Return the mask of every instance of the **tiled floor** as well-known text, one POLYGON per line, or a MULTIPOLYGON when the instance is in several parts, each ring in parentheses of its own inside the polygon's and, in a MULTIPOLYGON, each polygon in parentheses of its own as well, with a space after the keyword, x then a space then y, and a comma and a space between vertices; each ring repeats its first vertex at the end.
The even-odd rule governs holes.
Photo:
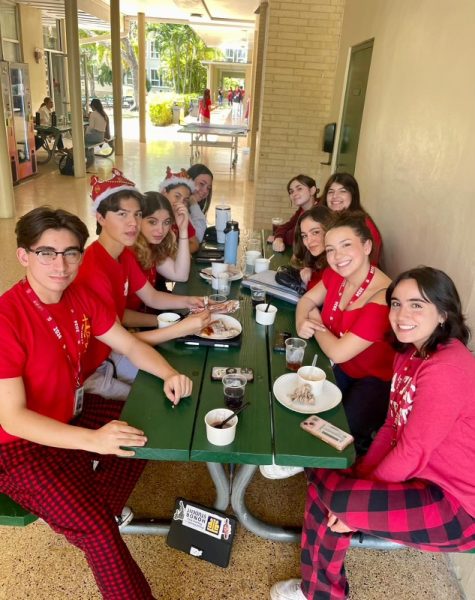
MULTIPOLYGON (((272 582, 299 575, 299 550, 297 544, 281 544, 262 540, 239 528, 235 541, 230 566, 222 569, 168 548, 163 538, 152 536, 127 536, 129 547, 150 581, 156 597, 165 600, 265 600, 272 582)), ((23 529, 0 527, 1 560, 0 565, 0 600, 94 600, 100 598, 83 556, 41 522, 23 529)), ((387 553, 354 549, 349 552, 347 564, 352 600, 456 600, 462 597, 443 556, 407 550, 387 553)), ((129 502, 138 515, 154 515, 164 518, 170 517, 175 497, 180 495, 208 505, 213 503, 211 482, 204 464, 150 463, 129 502)), ((146 146, 133 139, 138 128, 135 120, 125 123, 124 132, 130 139, 125 142, 124 157, 116 159, 116 164, 145 191, 156 188, 168 164, 174 169, 189 164, 189 140, 176 133, 176 127, 153 132, 152 139, 146 146)), ((41 167, 40 175, 18 186, 15 191, 17 217, 35 206, 46 204, 65 208, 80 215, 87 223, 94 239, 94 222, 89 210, 89 181, 60 176, 53 167, 41 167)), ((248 491, 248 504, 255 514, 281 524, 300 524, 306 484, 302 475, 283 481, 267 481, 257 474, 248 491)), ((253 188, 246 180, 247 153, 241 148, 237 170, 230 172, 228 150, 206 150, 203 159, 215 174, 213 203, 226 202, 232 206, 233 217, 247 228, 251 227, 253 188)), ((14 220, 0 220, 0 249, 1 255, 0 294, 23 274, 15 259, 14 220)))

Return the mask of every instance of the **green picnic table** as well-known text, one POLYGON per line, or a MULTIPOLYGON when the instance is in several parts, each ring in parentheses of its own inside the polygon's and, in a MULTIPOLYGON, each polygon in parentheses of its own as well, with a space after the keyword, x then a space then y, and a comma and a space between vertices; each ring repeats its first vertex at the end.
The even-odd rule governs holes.
MULTIPOLYGON (((258 535, 280 541, 294 541, 298 537, 292 531, 263 522, 255 518, 245 506, 245 493, 258 465, 269 464, 293 465, 313 467, 342 468, 350 466, 355 459, 353 445, 340 452, 302 430, 299 423, 306 417, 279 404, 271 391, 276 378, 287 372, 284 353, 275 352, 272 347, 275 331, 286 330, 295 335, 295 306, 273 298, 272 302, 278 309, 276 321, 271 327, 256 324, 249 291, 237 281, 232 283, 229 297, 240 299, 240 310, 234 315, 243 326, 242 343, 239 348, 196 347, 173 341, 160 346, 160 352, 176 369, 192 378, 194 386, 192 396, 182 401, 174 408, 163 393, 163 381, 140 371, 122 413, 122 419, 144 430, 148 439, 147 446, 136 449, 136 458, 163 460, 206 462, 216 489, 215 509, 226 510, 230 502, 241 524, 258 535), (252 404, 240 415, 235 441, 227 446, 219 447, 208 443, 206 436, 204 416, 210 410, 224 405, 222 383, 211 381, 211 371, 213 366, 230 367, 251 367, 254 371, 254 381, 246 386, 246 400, 252 404), (230 476, 235 469, 224 470, 224 464, 239 465, 231 487, 230 476)), ((199 276, 203 266, 192 262, 189 282, 175 285, 174 293, 193 295, 207 295, 212 293, 210 284, 199 276)), ((306 352, 306 362, 311 361, 315 353, 319 354, 318 365, 326 371, 329 380, 334 381, 329 362, 314 340, 309 340, 306 352)), ((343 408, 340 404, 331 410, 320 414, 323 418, 348 431, 343 408)), ((133 523, 125 529, 131 533, 164 533, 167 528, 156 524, 133 523)), ((274 257, 272 266, 289 261, 287 253, 274 257)))

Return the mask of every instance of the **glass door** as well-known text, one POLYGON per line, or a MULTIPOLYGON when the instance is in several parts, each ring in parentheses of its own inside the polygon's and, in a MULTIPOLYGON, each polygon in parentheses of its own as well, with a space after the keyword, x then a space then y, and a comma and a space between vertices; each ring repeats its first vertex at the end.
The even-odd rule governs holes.
POLYGON ((25 66, 17 63, 11 63, 10 68, 11 88, 13 111, 14 128, 18 161, 20 164, 31 160, 28 140, 29 128, 29 123, 31 107, 29 107, 29 87, 28 74, 25 66))

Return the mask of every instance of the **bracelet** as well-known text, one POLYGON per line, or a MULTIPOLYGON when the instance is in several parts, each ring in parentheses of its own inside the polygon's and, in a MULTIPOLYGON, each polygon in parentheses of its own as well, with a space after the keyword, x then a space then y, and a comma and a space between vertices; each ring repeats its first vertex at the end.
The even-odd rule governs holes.
POLYGON ((182 240, 189 240, 189 239, 188 235, 187 237, 183 237, 179 236, 179 239, 182 240))

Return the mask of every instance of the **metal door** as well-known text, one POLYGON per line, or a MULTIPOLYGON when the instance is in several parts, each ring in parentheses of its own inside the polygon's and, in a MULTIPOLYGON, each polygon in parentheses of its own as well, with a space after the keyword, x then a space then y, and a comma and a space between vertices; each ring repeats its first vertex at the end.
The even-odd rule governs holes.
POLYGON ((369 73, 373 46, 373 39, 352 48, 341 123, 336 161, 336 171, 354 174, 360 132, 369 73))

